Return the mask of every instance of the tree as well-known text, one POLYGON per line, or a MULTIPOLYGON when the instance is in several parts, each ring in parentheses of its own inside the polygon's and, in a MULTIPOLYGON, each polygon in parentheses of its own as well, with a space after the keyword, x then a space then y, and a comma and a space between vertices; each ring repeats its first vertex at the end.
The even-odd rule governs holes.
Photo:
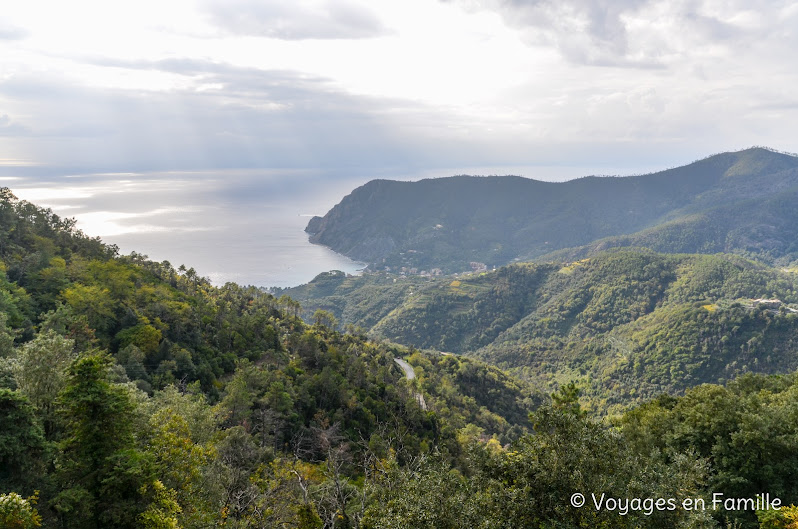
POLYGON ((116 338, 119 342, 120 349, 130 345, 134 345, 144 352, 150 360, 157 352, 162 339, 162 332, 152 326, 146 318, 142 318, 139 324, 133 327, 127 328, 117 333, 116 338))
POLYGON ((15 492, 0 495, 0 526, 6 529, 32 529, 41 525, 41 518, 36 510, 33 506, 36 502, 36 496, 25 499, 15 492))
POLYGON ((176 495, 174 491, 166 488, 161 482, 156 480, 149 486, 144 485, 140 491, 144 496, 148 494, 152 496, 152 501, 144 512, 139 515, 139 521, 143 529, 180 529, 178 518, 182 511, 176 499, 176 495))
POLYGON ((579 398, 581 391, 573 380, 567 384, 559 388, 559 390, 551 394, 552 404, 554 408, 579 416, 584 413, 581 409, 579 398))
POLYGON ((779 509, 760 510, 756 512, 761 529, 798 529, 798 507, 792 505, 788 506, 784 506, 779 509))
POLYGON ((5 312, 0 312, 0 358, 5 358, 13 355, 14 351, 13 349, 14 339, 12 329, 9 329, 7 325, 8 317, 5 312))
POLYGON ((136 448, 130 417, 135 410, 127 388, 110 383, 108 373, 113 361, 106 353, 96 353, 76 360, 69 368, 67 384, 57 399, 65 425, 65 437, 60 444, 61 453, 57 463, 59 470, 56 476, 62 491, 54 498, 52 504, 66 528, 87 528, 98 529, 106 527, 129 528, 136 527, 136 518, 144 509, 144 500, 140 492, 143 486, 153 481, 152 461, 150 457, 136 448))
POLYGON ((17 392, 6 389, 0 389, 0 490, 19 490, 32 486, 32 476, 41 475, 40 456, 44 446, 44 437, 40 426, 34 415, 34 408, 25 397, 17 392))
POLYGON ((90 327, 88 318, 85 314, 81 314, 72 307, 61 303, 57 303, 54 309, 41 316, 42 320, 39 327, 41 334, 51 330, 75 342, 75 350, 79 352, 86 352, 96 348, 98 342, 94 330, 90 327))
POLYGON ((55 407, 56 398, 66 385, 67 377, 67 368, 75 358, 74 347, 74 341, 63 337, 52 330, 47 330, 21 348, 14 370, 14 375, 19 391, 28 398, 41 414, 46 434, 50 439, 55 429, 56 418, 55 407))
POLYGON ((314 324, 319 327, 323 327, 331 331, 337 330, 338 322, 334 315, 330 312, 325 310, 319 309, 315 311, 313 316, 314 324))
MULTIPOLYGON (((366 511, 361 524, 364 529, 456 529, 466 527, 490 527, 481 522, 487 513, 479 513, 476 505, 479 492, 473 488, 472 483, 458 471, 454 470, 437 455, 430 459, 423 461, 419 468, 401 470, 394 466, 381 478, 383 482, 390 482, 392 487, 380 487, 374 490, 375 502, 366 511)), ((505 525, 505 527, 523 527, 521 526, 505 525)))
POLYGON ((209 464, 213 451, 207 447, 195 444, 192 440, 187 420, 174 409, 167 407, 158 410, 151 417, 149 422, 151 434, 148 444, 148 449, 153 455, 158 474, 163 480, 154 482, 150 488, 153 498, 153 502, 146 515, 152 527, 158 527, 154 521, 161 519, 173 519, 185 527, 199 527, 212 525, 212 514, 205 488, 203 472, 209 464))
POLYGON ((73 284, 72 286, 64 290, 62 295, 68 306, 73 309, 76 314, 86 315, 91 328, 101 333, 105 333, 113 327, 115 315, 115 304, 109 289, 98 286, 87 286, 80 284, 73 284))

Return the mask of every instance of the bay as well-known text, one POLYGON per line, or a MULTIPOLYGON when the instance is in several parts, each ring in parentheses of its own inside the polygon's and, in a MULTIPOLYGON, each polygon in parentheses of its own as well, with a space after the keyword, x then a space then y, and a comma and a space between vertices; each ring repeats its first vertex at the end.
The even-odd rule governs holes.
POLYGON ((336 269, 355 275, 365 266, 322 246, 311 244, 304 229, 312 215, 322 215, 350 191, 368 179, 336 177, 316 172, 281 170, 240 170, 218 172, 118 173, 64 175, 47 177, 19 177, 3 182, 20 198, 51 209, 61 217, 75 217, 79 229, 90 236, 100 236, 106 243, 118 245, 123 255, 135 251, 157 261, 167 260, 175 267, 183 264, 217 285, 229 282, 262 287, 289 287, 308 282, 319 273, 336 269))
MULTIPOLYGON (((168 261, 176 268, 183 264, 218 286, 230 282, 261 287, 288 287, 306 283, 322 272, 337 270, 356 275, 364 266, 324 247, 311 244, 304 229, 312 215, 323 215, 355 188, 374 178, 414 180, 464 174, 508 174, 531 175, 541 180, 562 181, 590 173, 587 168, 574 166, 504 166, 500 167, 462 167, 406 170, 352 168, 349 172, 314 169, 250 169, 142 172, 72 173, 39 170, 5 169, 0 176, 0 185, 7 186, 20 198, 51 209, 61 217, 75 217, 78 227, 90 236, 99 236, 107 243, 119 245, 120 254, 141 253, 156 261, 168 261)), ((601 174, 627 174, 641 171, 603 168, 601 174)))

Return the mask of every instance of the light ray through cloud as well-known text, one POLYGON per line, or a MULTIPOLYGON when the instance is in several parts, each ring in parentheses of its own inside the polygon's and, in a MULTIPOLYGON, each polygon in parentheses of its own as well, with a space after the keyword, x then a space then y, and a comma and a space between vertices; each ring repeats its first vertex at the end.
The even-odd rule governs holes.
MULTIPOLYGON (((708 154, 759 145, 795 152, 798 133, 798 70, 789 68, 798 42, 798 4, 791 1, 742 2, 623 0, 618 2, 482 0, 303 0, 289 3, 273 0, 72 1, 35 0, 9 3, 0 15, 0 178, 16 192, 76 216, 86 229, 127 238, 146 231, 163 237, 204 237, 210 231, 181 232, 172 213, 129 217, 166 208, 212 204, 219 219, 279 202, 291 205, 292 216, 333 205, 355 185, 376 177, 409 179, 475 172, 560 180, 591 174, 632 174, 683 164, 708 154), (308 174, 323 175, 329 195, 310 208, 302 197, 308 174)), ((141 252, 160 245, 140 237, 141 252)))

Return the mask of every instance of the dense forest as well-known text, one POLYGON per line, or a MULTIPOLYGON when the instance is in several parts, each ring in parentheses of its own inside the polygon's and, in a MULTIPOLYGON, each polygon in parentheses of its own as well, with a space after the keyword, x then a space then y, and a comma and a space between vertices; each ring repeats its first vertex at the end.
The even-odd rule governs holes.
POLYGON ((415 351, 368 342, 360 335, 339 333, 333 317, 320 311, 313 326, 298 318, 299 305, 288 298, 277 299, 257 289, 229 284, 217 289, 190 269, 152 262, 140 255, 119 257, 115 248, 74 230, 74 223, 14 197, 6 189, 0 201, 0 236, 2 324, 1 392, 0 483, 4 491, 38 496, 39 512, 48 527, 162 527, 171 518, 182 527, 273 527, 282 524, 335 524, 336 517, 351 515, 364 490, 368 463, 378 457, 402 464, 435 450, 458 458, 461 429, 502 444, 511 442, 530 430, 528 414, 545 399, 539 392, 479 362, 453 357, 425 359, 415 351), (416 378, 409 382, 393 359, 406 356, 419 365, 416 378))
POLYGON ((499 366, 549 391, 572 380, 579 381, 591 410, 614 413, 664 392, 678 393, 701 383, 722 383, 747 372, 772 374, 789 372, 797 368, 798 318, 798 292, 795 274, 732 255, 665 255, 641 248, 610 251, 569 263, 519 263, 488 272, 441 278, 398 278, 379 273, 350 278, 340 273, 323 273, 311 283, 285 291, 308 310, 325 309, 347 324, 365 329, 372 336, 415 347, 469 355, 499 366))
POLYGON ((370 265, 370 269, 410 273, 463 272, 481 264, 490 268, 530 259, 576 260, 612 247, 642 246, 666 253, 734 253, 784 265, 798 260, 793 228, 798 220, 794 206, 798 189, 798 157, 753 147, 743 151, 718 154, 681 167, 650 174, 625 177, 587 177, 555 184, 514 176, 471 177, 461 176, 407 182, 374 180, 353 191, 323 217, 312 218, 307 227, 311 240, 370 265))
MULTIPOLYGON (((190 268, 151 261, 141 255, 118 256, 118 249, 81 233, 74 225, 3 190, 0 199, 0 304, 0 526, 26 528, 283 528, 760 527, 789 527, 798 514, 794 508, 768 510, 711 503, 715 497, 750 498, 766 491, 786 506, 798 501, 797 375, 745 375, 723 385, 701 385, 676 396, 662 395, 609 420, 591 413, 578 383, 561 383, 556 391, 543 390, 474 359, 419 350, 367 339, 355 325, 341 327, 334 312, 315 308, 307 323, 299 317, 304 308, 291 298, 232 284, 216 288, 190 268), (395 362, 398 357, 414 367, 411 378, 395 362), (587 499, 582 507, 573 502, 579 493, 587 499), (706 508, 684 508, 685 499, 706 508)), ((695 308, 692 282, 706 281, 711 293, 713 261, 709 259, 704 275, 670 276, 696 257, 667 258, 653 254, 567 267, 520 265, 496 273, 508 276, 502 288, 488 275, 452 281, 442 291, 491 293, 522 280, 535 293, 553 277, 575 282, 593 266, 632 266, 628 259, 649 259, 671 297, 712 316, 730 310, 729 321, 746 333, 767 319, 769 327, 790 329, 789 310, 742 307, 695 308)), ((790 303, 795 300, 787 277, 743 260, 731 260, 717 300, 745 296, 754 277, 790 303)), ((475 326, 508 325, 542 302, 530 294, 522 299, 486 301, 475 326)), ((604 316, 583 299, 575 325, 600 327, 604 316)), ((376 277, 397 296, 414 300, 413 287, 376 277)), ((479 345, 502 334, 480 329, 461 339, 479 345)), ((329 295, 348 278, 331 273, 324 278, 329 295)), ((660 286, 641 277, 637 290, 653 295, 660 286)), ((617 316, 632 321, 645 307, 636 305, 617 316)), ((474 299, 456 306, 464 313, 474 299)), ((551 311, 551 326, 563 325, 551 311)), ((566 297, 577 290, 562 287, 566 297)))

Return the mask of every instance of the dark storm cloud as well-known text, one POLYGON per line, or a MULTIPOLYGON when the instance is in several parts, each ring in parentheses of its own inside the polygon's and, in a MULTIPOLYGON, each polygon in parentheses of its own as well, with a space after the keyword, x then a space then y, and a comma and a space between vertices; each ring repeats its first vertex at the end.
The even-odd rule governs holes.
POLYGON ((225 32, 236 35, 256 36, 289 40, 318 39, 355 39, 376 37, 385 34, 387 30, 376 16, 369 10, 353 3, 342 1, 327 1, 311 6, 277 0, 264 1, 242 0, 209 0, 202 5, 208 14, 212 23, 225 32))

